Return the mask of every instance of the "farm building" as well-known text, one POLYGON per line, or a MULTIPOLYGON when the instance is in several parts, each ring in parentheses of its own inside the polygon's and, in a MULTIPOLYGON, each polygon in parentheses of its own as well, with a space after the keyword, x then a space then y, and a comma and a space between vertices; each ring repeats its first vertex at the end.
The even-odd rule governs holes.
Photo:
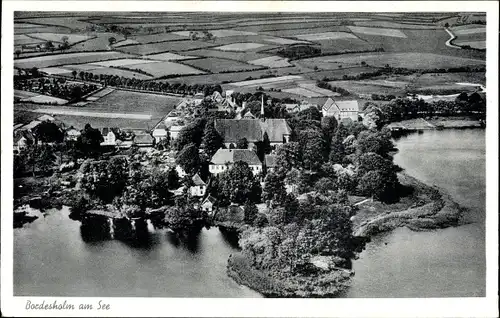
POLYGON ((233 146, 240 140, 244 138, 248 141, 249 147, 253 147, 255 143, 264 139, 264 134, 267 134, 271 145, 278 145, 289 142, 291 133, 291 129, 285 119, 243 119, 239 120, 233 119, 215 119, 215 128, 224 139, 226 147, 229 148, 232 144, 233 146))
POLYGON ((203 181, 199 175, 200 174, 195 174, 192 178, 193 184, 190 188, 190 192, 192 196, 200 197, 204 197, 207 188, 207 184, 203 181))
POLYGON ((68 140, 72 141, 76 141, 81 134, 81 132, 72 126, 66 130, 65 133, 65 139, 68 140))
POLYGON ((218 174, 231 168, 234 163, 238 161, 242 161, 248 164, 254 175, 256 175, 262 171, 262 164, 257 155, 253 150, 243 149, 219 149, 212 158, 210 162, 209 169, 210 173, 214 174, 218 174))
POLYGON ((144 133, 143 133, 136 134, 133 141, 135 145, 136 145, 139 147, 152 147, 154 144, 154 140, 155 140, 150 134, 144 133))
POLYGON ((202 211, 208 212, 209 215, 211 215, 213 211, 215 203, 216 203, 216 199, 210 195, 203 200, 201 207, 202 211))
POLYGON ((345 118, 349 118, 354 121, 358 121, 359 109, 358 103, 356 100, 342 101, 335 101, 331 98, 328 98, 322 107, 322 112, 324 117, 330 116, 335 117, 339 121, 345 118))
POLYGON ((102 129, 101 133, 104 139, 104 141, 99 145, 104 146, 115 146, 116 144, 116 136, 112 129, 106 127, 102 129))
POLYGON ((158 143, 163 140, 168 138, 168 132, 165 126, 163 125, 159 125, 154 128, 152 132, 152 135, 155 140, 156 143, 158 143))

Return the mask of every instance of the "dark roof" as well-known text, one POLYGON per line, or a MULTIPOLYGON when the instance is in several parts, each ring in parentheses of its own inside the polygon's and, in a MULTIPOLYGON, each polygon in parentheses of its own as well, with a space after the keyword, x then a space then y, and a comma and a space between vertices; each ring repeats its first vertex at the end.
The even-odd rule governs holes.
POLYGON ((209 196, 205 198, 205 200, 201 203, 204 204, 207 202, 212 203, 210 204, 215 204, 216 200, 213 196, 209 195, 209 196))
POLYGON ((265 165, 268 167, 275 167, 276 165, 276 155, 265 155, 265 165))
POLYGON ((102 129, 102 135, 105 136, 110 132, 113 132, 111 128, 105 127, 103 128, 102 129))
POLYGON ((241 139, 246 138, 248 142, 254 142, 261 141, 265 132, 267 132, 270 142, 282 142, 284 135, 291 135, 291 129, 285 119, 267 119, 263 121, 258 119, 242 119, 238 120, 232 119, 215 119, 215 128, 224 139, 225 142, 237 142, 241 139))
POLYGON ((137 134, 134 139, 134 142, 137 144, 153 144, 154 139, 151 135, 147 134, 137 134))
POLYGON ((18 142, 22 137, 23 137, 30 141, 34 141, 34 137, 32 133, 28 130, 19 130, 14 133, 14 143, 18 142))
POLYGON ((221 165, 228 163, 233 163, 239 161, 245 162, 250 165, 261 165, 261 161, 259 159, 257 155, 253 150, 245 149, 219 149, 212 158, 211 163, 221 165))

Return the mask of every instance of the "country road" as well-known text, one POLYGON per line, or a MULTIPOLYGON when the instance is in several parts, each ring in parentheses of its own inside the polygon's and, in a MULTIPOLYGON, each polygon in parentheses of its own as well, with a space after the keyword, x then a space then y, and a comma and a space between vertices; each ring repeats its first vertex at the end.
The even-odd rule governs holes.
POLYGON ((448 46, 449 47, 461 49, 461 47, 453 44, 450 42, 456 38, 456 36, 447 28, 445 28, 445 31, 450 35, 450 39, 448 41, 447 39, 446 46, 448 46))

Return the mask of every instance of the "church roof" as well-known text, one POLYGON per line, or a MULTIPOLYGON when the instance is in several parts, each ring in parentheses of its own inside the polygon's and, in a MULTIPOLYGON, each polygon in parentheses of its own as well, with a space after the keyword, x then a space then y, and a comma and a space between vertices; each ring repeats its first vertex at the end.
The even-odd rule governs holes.
POLYGON ((225 165, 223 164, 229 163, 231 164, 240 161, 246 162, 249 165, 261 165, 261 161, 259 159, 257 155, 253 150, 245 149, 219 149, 214 155, 211 160, 211 164, 225 165))
POLYGON ((270 142, 282 142, 284 135, 291 135, 291 129, 285 119, 267 119, 263 121, 258 119, 243 119, 239 120, 231 119, 215 119, 215 128, 224 139, 225 142, 236 142, 244 138, 246 138, 248 142, 253 142, 262 141, 265 132, 268 135, 270 142))

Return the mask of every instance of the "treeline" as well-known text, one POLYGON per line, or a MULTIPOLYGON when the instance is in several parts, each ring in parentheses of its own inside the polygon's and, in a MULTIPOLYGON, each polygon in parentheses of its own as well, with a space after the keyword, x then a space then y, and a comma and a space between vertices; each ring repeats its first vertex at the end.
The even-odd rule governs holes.
POLYGON ((330 90, 334 92, 338 93, 342 96, 349 96, 350 94, 351 93, 347 90, 341 87, 333 86, 329 83, 325 81, 321 80, 320 82, 318 79, 317 84, 317 86, 321 88, 330 90))
POLYGON ((33 92, 68 100, 72 102, 79 101, 82 97, 95 91, 99 88, 97 85, 93 84, 68 83, 65 79, 57 78, 53 78, 35 77, 37 78, 16 79, 14 82, 14 89, 15 89, 33 92))

